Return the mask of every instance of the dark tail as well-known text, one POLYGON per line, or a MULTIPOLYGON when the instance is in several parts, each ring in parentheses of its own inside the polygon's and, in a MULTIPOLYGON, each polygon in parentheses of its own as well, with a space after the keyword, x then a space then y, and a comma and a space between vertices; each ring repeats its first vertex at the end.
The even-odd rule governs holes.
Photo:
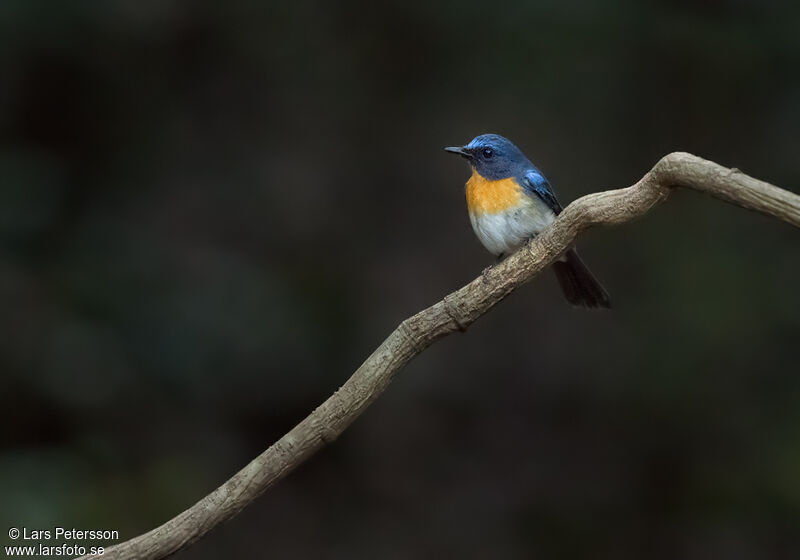
POLYGON ((588 308, 610 308, 610 300, 607 292, 582 261, 574 249, 570 249, 564 256, 564 260, 556 261, 553 266, 558 280, 566 299, 573 305, 588 308))

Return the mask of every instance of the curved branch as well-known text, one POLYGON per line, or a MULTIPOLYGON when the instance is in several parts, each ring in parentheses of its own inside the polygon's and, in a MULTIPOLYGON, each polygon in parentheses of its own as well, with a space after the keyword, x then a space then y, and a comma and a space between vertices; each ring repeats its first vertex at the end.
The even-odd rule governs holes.
POLYGON ((586 195, 570 204, 551 226, 517 252, 476 279, 430 307, 403 321, 336 392, 280 439, 221 486, 184 512, 149 532, 107 549, 102 559, 156 559, 163 558, 193 543, 219 524, 233 517, 265 491, 326 444, 333 441, 385 390, 396 372, 435 341, 455 331, 463 330, 519 286, 531 279, 571 246, 580 232, 595 225, 620 224, 641 216, 666 199, 672 188, 683 187, 699 191, 800 227, 800 196, 690 154, 677 152, 665 156, 644 177, 631 187, 586 195))

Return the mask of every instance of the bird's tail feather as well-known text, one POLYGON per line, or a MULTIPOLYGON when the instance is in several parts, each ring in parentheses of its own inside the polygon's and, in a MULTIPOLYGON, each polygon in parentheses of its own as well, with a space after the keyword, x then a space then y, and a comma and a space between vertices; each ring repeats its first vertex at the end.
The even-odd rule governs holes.
POLYGON ((564 260, 556 261, 553 266, 561 288, 567 300, 573 305, 588 308, 611 308, 610 301, 607 292, 583 262, 574 249, 570 249, 564 256, 564 260))

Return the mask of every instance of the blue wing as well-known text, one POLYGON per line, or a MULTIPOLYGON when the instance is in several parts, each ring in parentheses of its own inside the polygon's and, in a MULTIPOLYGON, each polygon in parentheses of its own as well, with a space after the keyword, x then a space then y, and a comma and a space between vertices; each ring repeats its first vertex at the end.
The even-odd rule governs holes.
POLYGON ((527 193, 538 197, 557 215, 563 210, 555 195, 549 182, 539 170, 534 168, 534 169, 527 171, 520 181, 522 186, 527 193))

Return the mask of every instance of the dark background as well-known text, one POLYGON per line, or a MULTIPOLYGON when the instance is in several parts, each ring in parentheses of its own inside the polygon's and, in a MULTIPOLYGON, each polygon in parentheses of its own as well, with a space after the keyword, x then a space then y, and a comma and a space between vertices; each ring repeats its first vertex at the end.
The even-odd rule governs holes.
MULTIPOLYGON (((301 419, 338 387, 400 321, 464 284, 494 261, 472 234, 462 193, 468 167, 441 149, 489 131, 508 135, 546 172, 564 205, 585 193, 631 185, 669 150, 689 151, 797 192, 800 181, 800 40, 797 4, 749 0, 407 3, 103 1, 67 2, 3 0, 0 13, 0 542, 8 545, 7 527, 117 529, 125 539, 153 528, 207 494, 301 419)), ((403 370, 388 391, 342 437, 241 514, 177 558, 796 558, 800 553, 800 379, 796 346, 800 329, 800 233, 785 224, 693 193, 680 192, 641 221, 583 235, 581 253, 612 294, 615 310, 596 314, 569 308, 549 271, 513 295, 465 333, 442 340, 403 370)))

